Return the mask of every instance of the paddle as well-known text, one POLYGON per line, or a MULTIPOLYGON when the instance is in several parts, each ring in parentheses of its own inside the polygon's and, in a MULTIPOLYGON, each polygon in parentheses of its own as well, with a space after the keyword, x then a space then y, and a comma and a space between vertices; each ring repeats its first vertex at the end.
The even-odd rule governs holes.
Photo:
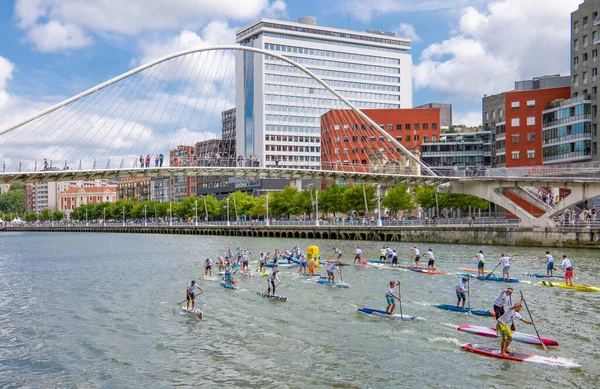
POLYGON ((398 283, 399 305, 401 316, 402 318, 403 316, 402 310, 401 293, 401 283, 399 279, 398 283))
POLYGON ((548 351, 546 346, 543 342, 535 325, 531 314, 527 304, 525 300, 522 292, 520 290, 521 297, 528 313, 530 317, 530 319, 538 337, 545 351, 548 351))
MULTIPOLYGON (((511 331, 516 331, 516 328, 514 323, 514 319, 511 319, 512 324, 511 325, 511 331)), ((512 305, 512 298, 513 297, 509 296, 509 303, 512 308, 513 303, 512 305)))
POLYGON ((492 274, 493 275, 494 272, 502 262, 500 261, 492 271, 491 273, 486 276, 486 279, 490 280, 489 279, 492 274))
POLYGON ((467 293, 468 299, 467 297, 468 303, 468 313, 471 313, 470 302, 470 276, 468 276, 467 279, 467 284, 468 290, 467 288, 467 293))
POLYGON ((341 265, 339 268, 338 266, 340 277, 340 283, 343 284, 343 278, 341 269, 341 265))

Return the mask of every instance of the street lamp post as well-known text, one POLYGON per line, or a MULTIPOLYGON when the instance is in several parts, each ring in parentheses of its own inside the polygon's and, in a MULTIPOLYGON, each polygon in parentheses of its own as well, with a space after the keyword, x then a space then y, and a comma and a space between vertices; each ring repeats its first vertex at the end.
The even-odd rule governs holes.
POLYGON ((89 226, 88 219, 88 210, 86 207, 85 211, 86 219, 86 227, 89 226))
POLYGON ((202 196, 204 201, 205 213, 205 222, 208 223, 208 211, 207 207, 206 196, 202 196))
POLYGON ((197 199, 195 199, 195 226, 198 226, 198 208, 197 199))
POLYGON ((377 226, 381 227, 382 226, 381 209, 381 187, 378 183, 377 188, 378 207, 378 217, 377 226))
POLYGON ((170 218, 169 225, 172 226, 172 202, 170 202, 169 211, 170 218))
POLYGON ((124 228, 125 226, 125 208, 126 207, 122 206, 122 224, 124 228))
POLYGON ((148 205, 144 204, 144 214, 145 218, 144 225, 147 226, 147 206, 148 205))
POLYGON ((316 197, 315 204, 315 210, 316 215, 315 222, 315 226, 320 226, 319 218, 318 203, 319 205, 318 196, 319 191, 317 189, 315 192, 315 199, 316 197))
POLYGON ((308 187, 309 192, 311 200, 311 210, 314 216, 316 217, 319 217, 316 215, 314 215, 315 209, 315 204, 314 202, 312 190, 313 184, 309 184, 308 187))
POLYGON ((269 198, 268 194, 269 194, 267 191, 266 196, 266 210, 265 225, 268 226, 270 225, 269 220, 269 198))
POLYGON ((106 208, 103 208, 103 225, 105 228, 106 224, 106 208))
POLYGON ((236 201, 235 194, 235 192, 233 195, 234 209, 236 217, 236 224, 239 223, 239 218, 238 214, 236 201))
POLYGON ((225 207, 227 211, 227 220, 226 225, 229 226, 230 226, 229 213, 229 197, 227 197, 226 200, 226 207, 225 207))

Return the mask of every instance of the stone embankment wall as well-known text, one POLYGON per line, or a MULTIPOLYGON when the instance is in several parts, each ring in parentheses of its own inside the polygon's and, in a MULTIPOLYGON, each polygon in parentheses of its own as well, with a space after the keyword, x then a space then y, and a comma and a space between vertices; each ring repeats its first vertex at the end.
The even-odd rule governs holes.
POLYGON ((600 248, 600 228, 523 228, 511 226, 441 227, 390 227, 298 226, 289 227, 281 226, 251 226, 242 226, 135 226, 43 227, 7 227, 2 231, 73 232, 118 233, 172 234, 183 235, 203 235, 288 238, 309 239, 334 239, 363 241, 443 243, 481 245, 507 245, 526 246, 600 248))

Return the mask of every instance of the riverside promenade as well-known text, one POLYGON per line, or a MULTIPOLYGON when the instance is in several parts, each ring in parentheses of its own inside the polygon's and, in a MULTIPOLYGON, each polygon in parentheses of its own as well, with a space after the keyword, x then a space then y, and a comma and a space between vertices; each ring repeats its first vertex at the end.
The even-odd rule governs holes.
POLYGON ((25 232, 81 232, 104 233, 159 234, 192 235, 202 235, 287 238, 398 242, 444 243, 478 245, 499 245, 586 248, 600 248, 600 226, 587 227, 525 228, 517 225, 431 226, 351 226, 329 225, 322 226, 306 225, 283 226, 279 225, 271 226, 247 224, 243 225, 159 225, 113 225, 98 225, 10 226, 2 228, 0 232, 18 231, 25 232))

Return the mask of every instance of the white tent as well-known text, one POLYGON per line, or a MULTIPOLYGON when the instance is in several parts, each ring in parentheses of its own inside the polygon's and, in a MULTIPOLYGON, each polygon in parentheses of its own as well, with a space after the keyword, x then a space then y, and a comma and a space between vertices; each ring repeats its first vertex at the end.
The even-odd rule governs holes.
POLYGON ((17 217, 18 218, 13 219, 11 223, 21 224, 24 223, 21 219, 17 217))

